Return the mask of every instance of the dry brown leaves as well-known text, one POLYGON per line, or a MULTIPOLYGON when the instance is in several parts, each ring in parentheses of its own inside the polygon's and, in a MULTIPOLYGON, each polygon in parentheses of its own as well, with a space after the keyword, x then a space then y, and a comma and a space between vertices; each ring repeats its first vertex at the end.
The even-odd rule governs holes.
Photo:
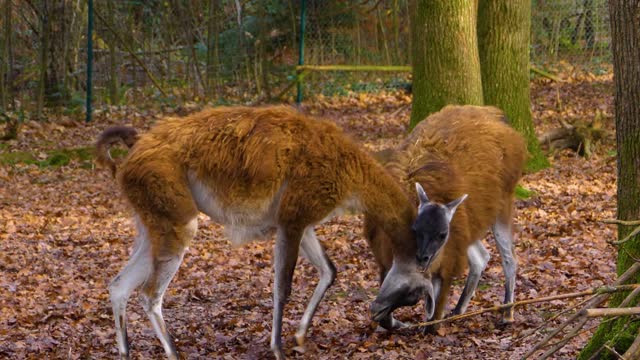
MULTIPOLYGON (((75 162, 59 168, 20 164, 0 167, 0 358, 114 358, 116 350, 107 286, 127 258, 133 235, 132 222, 107 171, 81 168, 75 162)), ((284 326, 285 346, 291 358, 338 359, 427 359, 450 358, 481 359, 512 359, 524 353, 535 341, 536 336, 515 340, 570 303, 560 301, 516 309, 517 323, 507 328, 497 326, 498 314, 489 314, 444 326, 440 336, 422 335, 417 329, 394 333, 377 332, 369 319, 368 308, 377 291, 377 270, 361 233, 362 217, 350 215, 334 219, 318 228, 318 235, 339 270, 338 278, 317 311, 304 354, 294 350, 293 334, 318 277, 315 270, 303 259, 297 267, 293 295, 286 309, 284 326)), ((531 199, 517 202, 517 253, 520 265, 517 286, 517 299, 581 290, 613 280, 616 251, 604 242, 615 237, 614 229, 597 221, 615 216, 615 162, 612 135, 597 148, 594 157, 587 161, 567 151, 553 156, 554 167, 525 177, 523 185, 537 194, 531 199)), ((199 232, 165 298, 165 317, 181 353, 187 358, 270 358, 269 341, 271 322, 271 242, 257 243, 233 250, 219 228, 202 215, 199 232)), ((333 118, 357 139, 373 150, 393 145, 403 136, 410 111, 410 96, 401 94, 357 95, 341 99, 320 98, 304 108, 308 112, 333 118)), ((555 125, 557 117, 590 117, 597 108, 605 113, 605 127, 613 131, 611 76, 601 76, 557 84, 541 81, 534 83, 534 115, 539 131, 555 125)), ((78 122, 26 123, 18 139, 1 151, 27 150, 36 153, 59 147, 89 146, 103 128, 121 122, 144 129, 160 116, 160 111, 125 108, 102 112, 90 126, 78 122)), ((162 357, 163 351, 134 295, 130 302, 128 314, 132 356, 137 359, 162 357)), ((501 302, 503 277, 492 237, 486 240, 493 256, 470 310, 501 302)), ((591 333, 584 333, 558 354, 558 358, 573 358, 591 333)), ((412 322, 422 321, 420 306, 398 311, 398 318, 412 322)), ((462 288, 459 281, 450 300, 452 305, 462 288)))

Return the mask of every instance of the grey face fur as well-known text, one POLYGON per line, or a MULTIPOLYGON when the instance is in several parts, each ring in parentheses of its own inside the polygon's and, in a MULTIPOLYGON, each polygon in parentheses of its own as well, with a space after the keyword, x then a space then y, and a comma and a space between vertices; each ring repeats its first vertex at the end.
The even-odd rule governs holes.
POLYGON ((427 269, 443 248, 449 236, 450 223, 457 208, 466 198, 466 194, 455 200, 447 204, 439 204, 430 201, 426 193, 420 184, 416 183, 416 189, 420 202, 416 219, 413 226, 413 230, 415 231, 418 248, 417 257, 418 264, 427 269))

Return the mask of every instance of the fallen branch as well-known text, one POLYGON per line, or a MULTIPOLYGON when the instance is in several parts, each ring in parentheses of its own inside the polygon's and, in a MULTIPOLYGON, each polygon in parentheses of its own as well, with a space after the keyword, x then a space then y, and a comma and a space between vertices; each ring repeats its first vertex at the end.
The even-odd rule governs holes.
POLYGON ((579 297, 597 294, 601 295, 637 289, 640 288, 640 284, 626 284, 628 285, 604 286, 579 292, 570 293, 530 299, 505 304, 495 305, 495 306, 478 310, 459 315, 452 316, 444 319, 418 323, 409 325, 405 328, 410 328, 428 326, 446 322, 451 322, 489 312, 497 312, 518 306, 563 299, 579 297))
MULTIPOLYGON (((553 338, 576 319, 582 316, 580 310, 571 316, 563 323, 554 330, 550 332, 547 336, 528 351, 521 359, 525 359, 529 357, 548 343, 553 338)), ((619 277, 613 285, 620 285, 631 279, 640 269, 640 263, 636 262, 619 277)), ((606 300, 609 294, 599 294, 590 301, 586 303, 583 309, 586 309, 598 306, 606 300)))
POLYGON ((578 335, 583 326, 585 325, 589 318, 584 318, 562 339, 551 348, 538 358, 538 360, 544 360, 548 358, 554 354, 560 349, 566 345, 571 339, 578 335))
POLYGON ((623 239, 618 241, 612 241, 608 243, 615 245, 619 245, 624 243, 628 241, 635 236, 640 233, 640 226, 638 226, 628 235, 623 239))
POLYGON ((537 68, 533 66, 530 66, 530 71, 539 75, 547 78, 557 82, 563 82, 563 80, 556 76, 550 73, 537 68))
POLYGON ((605 220, 601 220, 601 222, 609 224, 616 224, 628 226, 636 226, 640 225, 640 220, 630 220, 608 219, 603 219, 605 220))
MULTIPOLYGON (((594 295, 590 297, 578 302, 574 305, 562 311, 555 314, 549 318, 543 323, 536 328, 523 332, 524 333, 513 340, 515 342, 519 342, 528 337, 536 333, 546 326, 547 324, 561 316, 573 310, 574 310, 590 301, 600 295, 594 295)), ((633 291, 640 291, 640 288, 638 288, 633 291)))
POLYGON ((640 307, 630 307, 626 308, 604 308, 586 309, 581 312, 588 317, 616 316, 635 315, 640 314, 640 307))

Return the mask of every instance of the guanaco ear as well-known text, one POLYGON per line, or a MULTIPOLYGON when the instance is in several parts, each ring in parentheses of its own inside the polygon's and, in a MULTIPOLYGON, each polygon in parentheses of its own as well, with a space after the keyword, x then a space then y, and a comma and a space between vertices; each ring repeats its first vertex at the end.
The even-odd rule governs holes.
POLYGON ((450 216, 451 218, 455 212, 457 208, 468 196, 468 194, 464 194, 459 198, 450 202, 444 206, 448 209, 450 216))
POLYGON ((420 204, 420 206, 424 205, 430 202, 426 193, 420 183, 416 182, 415 185, 417 193, 419 198, 420 204))

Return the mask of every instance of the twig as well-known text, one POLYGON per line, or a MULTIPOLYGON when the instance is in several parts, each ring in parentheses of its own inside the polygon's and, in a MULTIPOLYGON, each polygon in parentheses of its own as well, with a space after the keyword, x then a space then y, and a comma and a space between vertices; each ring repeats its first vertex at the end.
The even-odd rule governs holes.
POLYGON ((586 309, 581 312, 588 317, 616 316, 635 315, 640 314, 640 307, 629 307, 625 308, 604 308, 586 309))
POLYGON ((399 113, 404 110, 405 110, 411 106, 409 105, 403 105, 396 110, 388 117, 393 118, 399 113))
POLYGON ((588 318, 584 318, 568 333, 566 337, 561 340, 554 346, 538 358, 538 360, 544 360, 548 358, 560 349, 566 345, 566 343, 570 341, 573 337, 577 336, 578 333, 582 328, 588 320, 588 318))
POLYGON ((530 66, 530 71, 537 74, 557 82, 563 82, 563 80, 556 76, 547 72, 532 66, 530 66))
MULTIPOLYGON (((599 357, 599 354, 604 350, 607 343, 611 343, 617 338, 614 337, 605 343, 596 350, 588 360, 593 360, 599 357)), ((638 288, 629 294, 622 302, 619 306, 627 306, 640 291, 638 288)), ((605 320, 601 320, 601 324, 613 321, 617 319, 617 317, 612 317, 605 320)), ((619 333, 624 333, 629 326, 631 322, 627 322, 624 327, 619 333)), ((637 336, 636 340, 639 338, 637 336)))
POLYGON ((596 323, 596 324, 588 328, 584 329, 584 328, 577 332, 573 333, 573 331, 572 331, 570 336, 568 335, 564 338, 557 342, 553 343, 552 343, 549 345, 554 346, 558 344, 562 341, 567 338, 570 340, 577 336, 586 332, 592 331, 598 327, 600 323, 596 323))
POLYGON ((163 96, 167 97, 168 95, 160 85, 147 67, 145 63, 136 55, 134 50, 130 48, 127 42, 125 42, 117 31, 113 29, 112 24, 105 20, 103 16, 98 11, 94 9, 94 13, 98 20, 100 20, 107 29, 113 34, 115 39, 116 39, 141 67, 145 72, 147 76, 153 84, 163 96))
POLYGON ((619 307, 627 307, 635 297, 639 294, 640 294, 640 288, 636 288, 638 289, 634 289, 619 305, 619 307))
POLYGON ((640 225, 640 220, 630 220, 608 219, 603 219, 605 220, 601 220, 601 222, 609 224, 615 224, 627 226, 635 226, 640 225))
MULTIPOLYGON (((512 341, 514 342, 518 342, 534 334, 540 330, 544 327, 549 323, 559 317, 569 312, 590 301, 600 295, 593 295, 560 312, 555 314, 548 319, 545 320, 541 325, 534 329, 525 332, 521 335, 512 341)), ((640 288, 638 288, 633 291, 640 291, 640 288)))
POLYGON ((607 294, 640 288, 640 284, 626 284, 628 285, 604 286, 583 291, 531 299, 504 304, 496 305, 495 306, 478 310, 464 314, 452 316, 444 319, 412 324, 404 328, 409 328, 433 325, 439 323, 450 322, 478 315, 489 312, 496 312, 511 308, 518 306, 550 301, 554 300, 572 298, 586 296, 596 294, 607 294))
POLYGON ((632 344, 622 356, 626 359, 637 359, 640 355, 640 336, 637 336, 633 343, 632 344))
POLYGON ((628 235, 623 239, 618 241, 612 241, 608 243, 615 245, 619 245, 624 243, 628 241, 635 236, 640 233, 640 226, 638 226, 628 235))
POLYGON ((623 359, 624 360, 624 356, 623 358, 616 350, 605 344, 604 347, 612 353, 619 359, 623 359))
MULTIPOLYGON (((557 328, 547 335, 543 340, 539 342, 526 353, 522 358, 525 359, 533 354, 541 348, 573 321, 582 316, 580 312, 576 312, 557 328)), ((619 285, 624 283, 633 277, 640 269, 640 263, 636 262, 629 267, 616 281, 613 285, 619 285)), ((583 309, 594 307, 599 305, 607 299, 608 294, 599 294, 590 301, 586 303, 583 309)))

